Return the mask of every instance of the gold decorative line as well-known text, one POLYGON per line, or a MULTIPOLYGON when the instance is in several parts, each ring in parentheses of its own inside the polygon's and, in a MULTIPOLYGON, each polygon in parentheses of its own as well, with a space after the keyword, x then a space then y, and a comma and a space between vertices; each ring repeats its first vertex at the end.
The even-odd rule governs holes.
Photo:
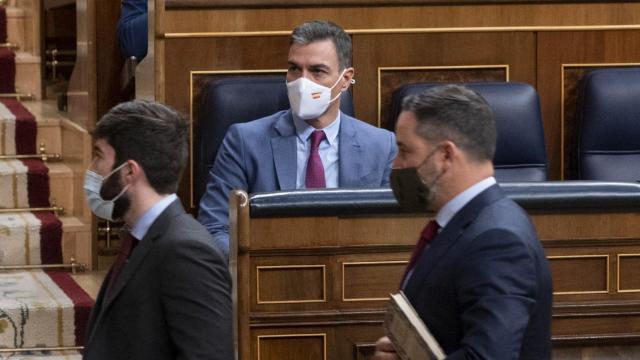
POLYGON ((321 337, 323 344, 323 359, 326 360, 327 356, 326 333, 313 333, 309 334, 299 333, 292 334, 286 334, 264 335, 257 335, 257 360, 260 360, 260 343, 262 339, 277 338, 294 338, 315 337, 321 337))
POLYGON ((392 260, 388 261, 378 261, 356 262, 346 262, 342 263, 342 302, 359 301, 381 301, 388 300, 388 297, 376 298, 345 298, 345 267, 348 266, 374 265, 383 265, 402 264, 406 264, 409 262, 405 260, 392 260))
POLYGON ((25 249, 25 259, 26 265, 31 265, 30 256, 30 240, 29 227, 29 223, 27 219, 25 217, 23 213, 18 213, 19 217, 21 218, 24 223, 25 233, 25 241, 24 245, 25 249))
POLYGON ((194 70, 190 71, 189 80, 190 78, 189 95, 189 140, 191 145, 189 149, 190 153, 190 204, 191 208, 195 208, 195 204, 194 173, 194 166, 195 166, 193 153, 194 143, 194 132, 193 123, 194 119, 193 114, 193 91, 194 75, 231 75, 254 74, 263 74, 286 73, 286 69, 241 70, 237 69, 235 70, 194 70))
POLYGON ((560 255, 556 256, 547 256, 547 259, 551 260, 556 259, 573 259, 596 258, 606 258, 606 290, 575 291, 553 292, 553 295, 574 295, 597 294, 603 294, 609 293, 610 289, 610 262, 609 255, 560 255))
POLYGON ((616 276, 617 292, 622 293, 635 293, 640 292, 640 289, 621 289, 620 284, 621 277, 620 274, 620 266, 621 258, 624 257, 640 257, 640 253, 628 253, 626 254, 618 254, 617 257, 617 272, 616 276))
MULTIPOLYGON (((449 27, 427 28, 386 28, 358 29, 349 29, 345 30, 348 34, 355 35, 394 34, 448 33, 483 32, 520 32, 543 31, 556 32, 554 31, 615 30, 635 30, 640 29, 640 25, 572 25, 568 26, 505 26, 483 27, 449 27)), ((167 39, 186 38, 205 38, 228 37, 248 37, 271 36, 289 36, 292 30, 275 30, 273 31, 229 31, 199 32, 168 32, 162 34, 158 37, 167 39)))
POLYGON ((326 270, 325 265, 284 265, 280 266, 256 266, 256 300, 257 304, 283 304, 306 303, 315 303, 326 302, 326 270), (294 300, 272 301, 266 301, 260 300, 260 271, 263 270, 288 269, 307 269, 310 268, 318 268, 322 269, 322 299, 306 300, 294 300))
POLYGON ((0 144, 2 151, 2 155, 7 154, 6 145, 6 138, 5 140, 6 134, 6 123, 5 121, 1 121, 0 124, 1 133, 0 144))
POLYGON ((16 168, 12 165, 12 160, 10 160, 5 162, 9 168, 13 171, 12 178, 13 178, 12 185, 13 198, 14 208, 18 208, 19 207, 18 203, 18 177, 16 168))
POLYGON ((505 69, 505 81, 509 82, 510 78, 509 71, 509 64, 488 64, 486 65, 465 65, 443 66, 408 66, 386 67, 378 67, 377 76, 378 83, 377 87, 378 101, 377 122, 377 126, 381 127, 382 96, 381 77, 383 71, 405 71, 426 70, 430 71, 439 70, 460 70, 483 69, 505 69))
MULTIPOLYGON (((48 287, 44 285, 44 283, 36 276, 34 272, 28 272, 33 279, 39 284, 56 304, 58 308, 57 311, 57 320, 58 342, 58 346, 62 348, 64 343, 63 332, 63 311, 62 306, 58 299, 52 294, 48 287)), ((43 272, 39 272, 43 274, 43 272)))
POLYGON ((565 180, 565 130, 565 69, 570 68, 591 68, 624 67, 640 66, 640 63, 566 63, 561 63, 561 114, 561 149, 560 147, 561 155, 561 168, 560 179, 565 180))

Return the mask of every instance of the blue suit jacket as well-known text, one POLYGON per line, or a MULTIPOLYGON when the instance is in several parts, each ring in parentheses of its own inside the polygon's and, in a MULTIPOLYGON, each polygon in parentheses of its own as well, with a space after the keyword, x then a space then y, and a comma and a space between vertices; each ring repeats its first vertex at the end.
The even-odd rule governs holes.
POLYGON ((550 271, 542 246, 526 213, 516 204, 505 196, 497 184, 481 193, 460 210, 435 238, 416 264, 412 275, 403 290, 420 316, 448 355, 448 359, 549 359, 551 350, 550 338, 552 291, 550 271))
MULTIPOLYGON (((243 189, 251 193, 292 189, 296 189, 297 143, 297 136, 290 109, 251 122, 235 124, 230 127, 219 150, 215 161, 208 176, 206 192, 201 199, 198 219, 212 234, 217 245, 228 255, 228 202, 229 192, 234 189, 243 189)), ((342 113, 339 134, 339 186, 345 188, 374 188, 388 186, 391 166, 397 152, 394 135, 389 131, 377 128, 342 113)))

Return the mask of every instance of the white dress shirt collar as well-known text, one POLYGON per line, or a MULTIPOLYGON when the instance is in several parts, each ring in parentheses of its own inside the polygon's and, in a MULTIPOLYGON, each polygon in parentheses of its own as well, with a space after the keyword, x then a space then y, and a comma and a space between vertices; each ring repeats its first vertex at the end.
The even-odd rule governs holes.
POLYGON ((457 195, 443 206, 436 215, 436 221, 441 229, 445 227, 455 215, 459 211, 474 198, 482 192, 496 183, 495 177, 491 176, 473 185, 457 195))

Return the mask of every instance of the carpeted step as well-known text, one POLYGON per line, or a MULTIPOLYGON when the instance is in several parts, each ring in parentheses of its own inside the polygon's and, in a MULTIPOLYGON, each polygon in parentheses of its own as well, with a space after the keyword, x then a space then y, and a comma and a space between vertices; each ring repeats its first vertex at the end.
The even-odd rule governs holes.
POLYGON ((13 271, 0 273, 0 330, 0 348, 30 348, 82 346, 91 309, 94 303, 90 297, 71 277, 69 273, 60 271, 52 271, 33 270, 29 271, 13 271))
POLYGON ((47 212, 32 213, 27 212, 23 213, 16 213, 0 214, 0 240, 2 244, 0 248, 0 266, 12 265, 62 264, 63 260, 62 249, 62 223, 54 214, 47 212))
POLYGON ((7 48, 0 48, 0 93, 15 93, 16 68, 15 55, 13 51, 7 48))
POLYGON ((0 360, 82 360, 82 355, 77 351, 36 351, 38 352, 20 353, 12 353, 0 354, 0 360))
POLYGON ((35 118, 27 108, 20 102, 14 99, 0 99, 0 155, 31 154, 36 154, 37 123, 35 118))
POLYGON ((40 160, 26 159, 28 160, 0 160, 0 208, 15 208, 46 207, 50 206, 49 199, 50 194, 49 181, 49 170, 45 164, 40 160))

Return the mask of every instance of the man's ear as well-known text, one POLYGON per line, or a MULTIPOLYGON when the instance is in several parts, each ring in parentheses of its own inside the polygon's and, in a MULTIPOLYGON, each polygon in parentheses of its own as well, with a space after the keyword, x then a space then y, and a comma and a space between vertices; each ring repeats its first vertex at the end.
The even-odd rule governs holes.
POLYGON ((127 165, 123 168, 123 172, 125 177, 125 180, 129 183, 131 183, 140 176, 143 172, 143 170, 141 166, 137 161, 131 159, 126 161, 127 165))
POLYGON ((340 90, 341 92, 347 91, 350 85, 355 83, 354 74, 354 68, 352 67, 348 67, 350 68, 347 68, 343 75, 343 79, 345 79, 346 80, 340 90))

